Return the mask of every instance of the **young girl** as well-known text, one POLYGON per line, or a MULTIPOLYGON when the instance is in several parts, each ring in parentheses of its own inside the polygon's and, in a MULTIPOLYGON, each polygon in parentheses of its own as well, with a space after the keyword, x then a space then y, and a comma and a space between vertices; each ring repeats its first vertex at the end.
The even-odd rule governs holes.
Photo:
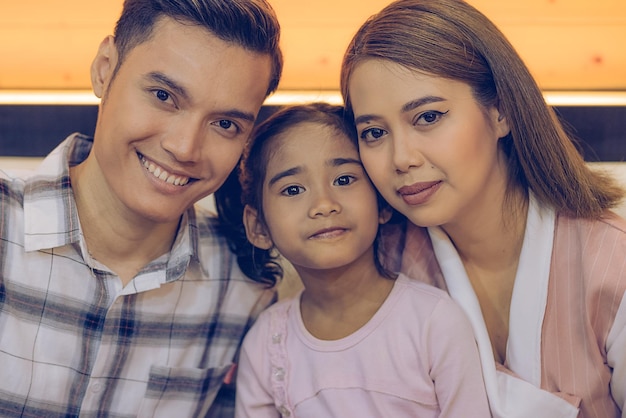
POLYGON ((345 119, 343 107, 319 103, 282 109, 260 125, 241 165, 245 225, 249 242, 264 251, 274 248, 292 264, 302 280, 305 289, 294 298, 281 301, 263 312, 245 338, 238 371, 236 417, 359 417, 490 417, 476 346, 470 325, 460 310, 443 291, 400 275, 396 277, 386 272, 378 261, 377 237, 379 226, 391 217, 390 209, 384 209, 360 162, 352 124, 345 119))
POLYGON ((497 417, 543 417, 614 418, 626 416, 626 222, 610 211, 625 194, 605 175, 590 170, 563 129, 519 56, 498 29, 476 9, 461 0, 398 0, 364 23, 349 45, 342 68, 342 94, 357 124, 360 156, 371 179, 387 202, 409 219, 402 271, 447 290, 469 316, 477 338, 491 411, 497 417), (429 275, 416 275, 413 271, 428 271, 429 275))

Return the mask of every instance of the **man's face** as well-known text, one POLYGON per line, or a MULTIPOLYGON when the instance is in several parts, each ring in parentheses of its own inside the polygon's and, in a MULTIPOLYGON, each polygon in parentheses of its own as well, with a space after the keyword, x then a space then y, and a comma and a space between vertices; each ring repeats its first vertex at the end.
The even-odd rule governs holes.
POLYGON ((117 62, 117 54, 111 37, 103 42, 92 67, 92 78, 96 95, 103 98, 99 114, 92 153, 86 162, 87 169, 97 181, 92 186, 97 187, 105 205, 125 215, 157 222, 174 222, 190 205, 215 191, 224 181, 237 162, 265 97, 270 77, 271 63, 269 56, 257 54, 221 40, 199 26, 183 24, 164 17, 156 24, 151 38, 129 51, 114 77, 113 70, 117 62))

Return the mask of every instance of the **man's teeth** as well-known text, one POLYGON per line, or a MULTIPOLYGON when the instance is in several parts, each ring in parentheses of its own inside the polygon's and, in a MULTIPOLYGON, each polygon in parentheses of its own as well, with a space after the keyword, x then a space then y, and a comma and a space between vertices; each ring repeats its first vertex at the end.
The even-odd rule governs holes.
POLYGON ((149 172, 161 180, 173 185, 182 186, 186 185, 190 181, 189 177, 171 175, 166 171, 159 167, 148 161, 142 156, 141 158, 142 164, 147 170, 149 172))

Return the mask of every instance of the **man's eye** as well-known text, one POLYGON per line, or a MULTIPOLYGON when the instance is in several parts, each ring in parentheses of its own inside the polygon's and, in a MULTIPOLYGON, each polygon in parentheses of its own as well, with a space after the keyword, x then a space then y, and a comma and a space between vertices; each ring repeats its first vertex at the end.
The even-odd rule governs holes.
POLYGON ((224 119, 213 121, 213 125, 216 126, 224 132, 224 134, 231 136, 236 136, 241 132, 241 128, 237 124, 231 120, 224 119))
POLYGON ((170 97, 169 93, 163 90, 157 90, 155 93, 156 97, 161 101, 167 101, 170 97))
POLYGON ((220 127, 224 129, 230 129, 233 124, 233 122, 229 120, 220 120, 219 123, 220 127))

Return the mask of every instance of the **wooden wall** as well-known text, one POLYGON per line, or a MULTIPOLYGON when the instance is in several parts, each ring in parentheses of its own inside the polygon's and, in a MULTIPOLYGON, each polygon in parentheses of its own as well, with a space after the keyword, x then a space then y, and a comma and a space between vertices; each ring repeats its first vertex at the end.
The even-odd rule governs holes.
MULTIPOLYGON (((468 0, 496 23, 516 47, 545 90, 626 90, 626 0, 468 0)), ((122 5, 122 0, 87 1, 83 0, 0 0, 0 89, 89 89, 89 65, 102 38, 111 32, 122 5)), ((324 90, 337 88, 340 61, 344 50, 353 33, 366 18, 387 4, 388 0, 271 0, 283 27, 283 48, 286 60, 284 76, 279 89, 288 90, 295 89, 324 90)))

